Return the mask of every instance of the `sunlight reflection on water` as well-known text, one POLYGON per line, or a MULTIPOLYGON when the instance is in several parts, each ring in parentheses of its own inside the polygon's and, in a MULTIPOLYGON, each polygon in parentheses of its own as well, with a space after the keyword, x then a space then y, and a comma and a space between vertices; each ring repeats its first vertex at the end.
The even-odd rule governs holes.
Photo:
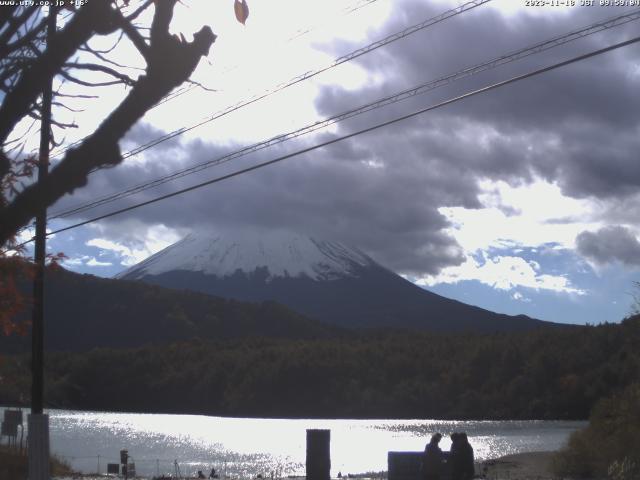
MULTIPOLYGON (((528 451, 556 450, 562 446, 571 432, 584 426, 586 422, 548 421, 445 421, 423 420, 297 420, 228 418, 188 415, 132 414, 51 410, 51 451, 66 460, 76 469, 88 473, 99 471, 106 472, 106 463, 118 463, 120 449, 126 448, 135 461, 138 474, 150 476, 174 471, 174 460, 178 461, 182 475, 191 475, 198 470, 210 471, 211 467, 232 477, 249 478, 261 473, 267 478, 271 472, 282 475, 304 474, 306 428, 326 428, 331 430, 331 452, 332 474, 386 471, 387 451, 421 451, 432 433, 439 431, 446 435, 455 431, 466 431, 479 460, 528 451)), ((450 440, 445 436, 440 444, 445 451, 450 448, 450 440)))

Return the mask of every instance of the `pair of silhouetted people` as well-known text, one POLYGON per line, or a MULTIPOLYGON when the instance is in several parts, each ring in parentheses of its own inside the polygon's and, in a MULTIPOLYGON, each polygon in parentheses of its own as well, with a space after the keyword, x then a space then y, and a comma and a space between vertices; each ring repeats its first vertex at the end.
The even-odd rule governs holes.
POLYGON ((451 474, 451 480, 469 480, 473 478, 474 474, 474 458, 473 449, 469 443, 466 433, 451 433, 451 439, 452 443, 450 452, 444 454, 438 445, 442 437, 441 433, 436 433, 431 438, 429 442, 425 447, 422 462, 422 480, 440 480, 443 476, 445 468, 445 461, 451 474))

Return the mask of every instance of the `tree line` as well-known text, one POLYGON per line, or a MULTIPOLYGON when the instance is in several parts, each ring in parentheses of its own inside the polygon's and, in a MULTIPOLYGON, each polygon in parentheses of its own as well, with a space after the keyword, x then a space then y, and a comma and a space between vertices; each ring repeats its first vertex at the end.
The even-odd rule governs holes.
MULTIPOLYGON (((439 334, 375 331, 333 338, 305 339, 252 338, 221 341, 197 339, 161 346, 150 346, 132 349, 97 349, 83 353, 50 353, 46 359, 46 400, 54 407, 94 410, 211 414, 216 415, 274 417, 518 419, 586 419, 596 402, 640 380, 640 315, 619 323, 561 329, 542 329, 531 332, 503 334, 439 334)), ((0 405, 27 401, 29 389, 28 357, 20 355, 5 356, 0 367, 0 405)))

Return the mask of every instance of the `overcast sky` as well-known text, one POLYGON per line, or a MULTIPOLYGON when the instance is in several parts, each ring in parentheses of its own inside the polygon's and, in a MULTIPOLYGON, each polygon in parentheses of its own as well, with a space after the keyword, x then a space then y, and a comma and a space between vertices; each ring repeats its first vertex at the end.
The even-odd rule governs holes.
MULTIPOLYGON (((640 44, 636 44, 443 107, 408 120, 295 157, 278 164, 103 221, 54 236, 49 243, 51 250, 66 252, 68 269, 109 277, 195 230, 207 228, 220 232, 284 229, 354 245, 387 267, 435 292, 496 311, 576 324, 619 320, 629 313, 634 280, 640 280, 640 161, 640 44)), ((74 206, 225 154, 469 67, 631 10, 623 7, 568 7, 526 7, 523 0, 492 1, 340 65, 135 156, 116 168, 93 174, 87 187, 62 200, 50 212, 74 206)), ((220 37, 193 77, 212 91, 194 88, 152 110, 121 143, 123 152, 204 118, 303 73, 316 70, 349 53, 461 4, 452 1, 382 0, 371 2, 249 1, 250 16, 245 27, 234 20, 231 1, 188 0, 177 14, 172 30, 188 35, 207 22, 220 37), (345 5, 365 5, 349 14, 345 5)), ((471 77, 166 184, 129 198, 50 224, 54 229, 372 126, 490 84, 631 38, 639 33, 637 20, 471 77)), ((120 87, 107 90, 82 113, 57 112, 74 118, 81 127, 66 134, 69 142, 88 134, 124 92, 120 87)), ((123 47, 119 59, 138 64, 134 51, 123 47)))

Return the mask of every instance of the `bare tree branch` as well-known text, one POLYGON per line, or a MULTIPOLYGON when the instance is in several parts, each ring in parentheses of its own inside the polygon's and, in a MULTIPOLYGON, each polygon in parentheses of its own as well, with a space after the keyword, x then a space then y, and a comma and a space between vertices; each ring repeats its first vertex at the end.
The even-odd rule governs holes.
MULTIPOLYGON (((68 150, 65 156, 52 170, 44 182, 28 186, 16 196, 10 204, 0 211, 0 245, 5 244, 20 228, 28 223, 42 205, 50 205, 66 194, 86 184, 88 174, 93 169, 116 165, 123 160, 117 143, 135 123, 151 108, 166 95, 190 77, 202 56, 206 56, 216 37, 208 26, 195 33, 193 42, 182 41, 169 33, 169 26, 176 0, 156 1, 151 31, 151 40, 148 46, 146 75, 140 77, 124 100, 91 135, 76 148, 68 150)), ((89 34, 86 28, 73 37, 76 48, 85 43, 89 34)), ((63 59, 68 49, 49 56, 60 60, 53 72, 58 72, 70 54, 63 59)), ((5 138, 6 127, 0 121, 0 138, 5 138)), ((76 21, 77 15, 70 23, 76 21)), ((35 101, 31 99, 27 105, 35 101)), ((115 12, 109 8, 109 13, 115 12)))
POLYGON ((14 13, 17 8, 17 3, 12 5, 8 5, 1 9, 0 10, 0 31, 2 31, 8 24, 14 13))
POLYGON ((92 88, 99 87, 111 86, 124 83, 120 80, 118 80, 103 82, 91 82, 82 80, 77 78, 69 73, 65 71, 61 71, 60 75, 67 80, 72 83, 83 86, 92 88))
POLYGON ((0 108, 0 144, 4 142, 16 123, 27 114, 31 106, 42 90, 44 82, 60 71, 65 61, 83 44, 94 34, 105 34, 113 32, 117 28, 113 21, 113 11, 110 6, 110 0, 93 0, 80 8, 77 13, 69 22, 62 31, 56 34, 45 52, 23 73, 15 86, 5 97, 0 108))
POLYGON ((9 154, 22 147, 24 142, 23 140, 31 133, 36 125, 37 121, 33 120, 29 125, 25 131, 18 137, 8 142, 6 142, 4 146, 6 154, 9 154), (8 145, 9 146, 13 144, 15 144, 14 146, 7 149, 8 145))
POLYGON ((130 66, 121 64, 110 59, 106 57, 104 53, 93 49, 89 45, 85 45, 80 48, 80 50, 91 54, 104 62, 119 68, 130 69, 144 71, 144 68, 130 66))
POLYGON ((104 55, 108 54, 114 51, 120 43, 123 37, 124 37, 124 33, 120 30, 118 37, 115 41, 113 45, 105 50, 100 50, 94 49, 88 45, 88 42, 85 44, 79 47, 79 50, 83 50, 87 48, 91 49, 92 51, 100 53, 104 55))
POLYGON ((74 122, 70 123, 60 122, 54 119, 51 119, 51 124, 60 128, 66 129, 67 128, 78 128, 78 125, 74 122))
MULTIPOLYGON (((11 167, 11 163, 9 159, 5 154, 3 150, 0 150, 0 182, 4 176, 8 173, 11 167)), ((2 195, 0 195, 0 196, 0 201, 4 200, 2 195)))
POLYGON ((136 48, 147 62, 149 62, 148 53, 149 55, 149 46, 145 40, 139 32, 131 23, 129 19, 123 17, 121 13, 117 11, 117 17, 118 23, 122 30, 132 42, 136 48))
POLYGON ((132 22, 151 5, 154 3, 154 0, 146 0, 143 5, 142 5, 136 10, 125 18, 129 21, 127 22, 132 22))
POLYGON ((67 105, 61 102, 56 101, 52 101, 52 106, 58 107, 73 113, 80 113, 86 111, 83 109, 77 109, 70 107, 67 105))
MULTIPOLYGON (((114 83, 123 83, 127 85, 132 86, 135 84, 135 80, 126 75, 116 71, 108 67, 102 65, 85 63, 72 62, 70 63, 66 63, 65 66, 72 69, 85 70, 100 72, 107 74, 119 80, 114 83)), ((91 84, 86 85, 91 87, 91 84)), ((77 80, 76 83, 80 83, 77 80)))
POLYGON ((199 82, 189 79, 187 82, 202 89, 203 90, 209 92, 218 92, 219 90, 206 87, 199 82))
POLYGON ((55 92, 53 96, 62 98, 91 99, 95 99, 100 97, 98 95, 76 94, 67 94, 59 92, 55 92))
POLYGON ((46 27, 46 18, 40 20, 40 23, 36 27, 30 28, 24 36, 20 36, 13 43, 6 43, 0 38, 0 58, 7 56, 11 52, 15 51, 27 45, 38 38, 44 31, 46 27))
POLYGON ((6 54, 5 50, 11 39, 36 11, 39 7, 33 5, 23 10, 23 12, 16 17, 9 17, 7 21, 7 28, 0 36, 0 58, 6 54))

